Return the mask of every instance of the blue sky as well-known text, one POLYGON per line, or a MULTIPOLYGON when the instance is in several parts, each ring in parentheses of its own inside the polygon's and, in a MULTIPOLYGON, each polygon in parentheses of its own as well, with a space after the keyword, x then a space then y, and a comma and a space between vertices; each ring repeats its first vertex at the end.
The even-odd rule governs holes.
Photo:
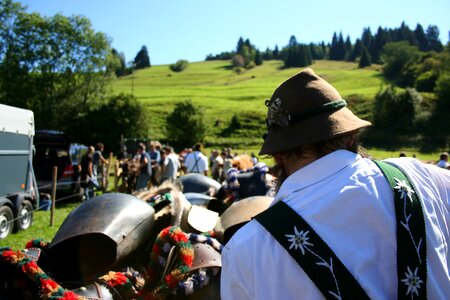
POLYGON ((28 12, 38 12, 48 17, 58 13, 68 16, 73 15, 83 15, 90 19, 94 29, 105 33, 111 38, 113 47, 125 54, 127 61, 131 61, 143 45, 147 46, 152 65, 175 63, 179 59, 186 59, 192 62, 204 60, 207 54, 233 50, 240 36, 247 38, 261 50, 277 45, 281 48, 287 44, 291 35, 295 35, 298 41, 304 43, 325 41, 330 42, 334 31, 349 35, 353 43, 360 36, 364 27, 370 27, 374 34, 378 26, 393 28, 399 27, 403 20, 413 30, 419 22, 425 29, 430 25, 437 25, 440 31, 440 38, 443 43, 447 42, 450 29, 450 0, 417 1, 413 0, 382 0, 372 1, 350 0, 315 0, 311 1, 297 0, 232 0, 226 1, 204 0, 167 0, 163 1, 145 0, 23 0, 18 1, 28 6, 28 12))

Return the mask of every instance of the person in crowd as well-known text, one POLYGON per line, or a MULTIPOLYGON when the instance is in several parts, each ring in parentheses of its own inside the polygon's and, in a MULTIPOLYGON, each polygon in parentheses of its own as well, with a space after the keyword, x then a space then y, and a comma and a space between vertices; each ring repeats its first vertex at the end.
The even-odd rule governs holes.
POLYGON ((206 177, 208 174, 209 167, 208 162, 208 158, 202 153, 203 145, 200 143, 196 143, 192 149, 193 151, 186 156, 184 163, 186 169, 186 173, 197 173, 204 174, 206 177))
POLYGON ((449 156, 450 155, 446 152, 444 152, 440 154, 440 156, 439 160, 436 164, 438 167, 446 169, 450 169, 450 163, 448 162, 449 156))
POLYGON ((256 165, 258 163, 258 159, 256 155, 252 152, 251 154, 251 158, 253 165, 256 165))
POLYGON ((211 164, 211 174, 213 179, 217 181, 220 181, 222 168, 223 168, 223 160, 218 151, 216 150, 215 149, 212 153, 211 164))
POLYGON ((95 151, 93 154, 93 170, 95 178, 101 182, 103 188, 106 181, 104 169, 104 166, 108 165, 109 163, 104 157, 102 153, 104 150, 104 144, 100 142, 98 143, 97 143, 95 147, 95 151))
POLYGON ((226 179, 226 175, 229 169, 233 167, 233 157, 229 156, 226 149, 224 149, 221 153, 220 157, 221 155, 223 162, 223 163, 221 175, 221 181, 223 181, 226 179))
POLYGON ((162 154, 163 152, 162 158, 163 162, 162 167, 162 181, 170 180, 172 181, 176 179, 177 177, 178 171, 181 167, 180 162, 178 157, 174 152, 172 147, 167 145, 162 148, 162 154))
POLYGON ((129 156, 128 154, 126 145, 120 145, 120 149, 116 156, 117 160, 122 161, 126 160, 126 158, 127 160, 129 156))
POLYGON ((406 153, 404 152, 400 152, 399 157, 407 157, 406 153))
POLYGON ((161 164, 160 166, 161 160, 161 158, 160 143, 156 141, 151 141, 149 145, 149 149, 148 153, 149 157, 150 155, 152 172, 151 181, 152 185, 156 186, 160 184, 161 164))
POLYGON ((282 83, 265 103, 268 108, 266 132, 260 154, 273 156, 277 170, 277 193, 270 207, 240 229, 225 246, 222 255, 221 294, 222 299, 371 299, 447 299, 450 294, 450 228, 450 172, 411 158, 393 158, 383 161, 374 161, 366 158, 358 143, 357 134, 370 123, 359 118, 350 111, 336 89, 310 69, 306 69, 282 83))
POLYGON ((88 149, 81 159, 80 168, 81 168, 80 177, 81 185, 84 190, 84 197, 86 200, 92 198, 94 195, 94 190, 98 185, 93 169, 93 155, 96 149, 92 146, 89 146, 88 149))
POLYGON ((134 189, 139 190, 146 189, 151 178, 152 170, 151 164, 151 160, 149 155, 146 151, 145 152, 146 148, 144 143, 139 143, 138 147, 139 165, 139 174, 136 180, 136 188, 134 189))

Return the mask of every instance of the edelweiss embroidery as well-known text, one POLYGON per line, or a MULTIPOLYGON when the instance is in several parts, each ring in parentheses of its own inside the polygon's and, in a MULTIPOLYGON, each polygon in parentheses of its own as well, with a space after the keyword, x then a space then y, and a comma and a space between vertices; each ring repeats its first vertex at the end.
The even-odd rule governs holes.
POLYGON ((397 184, 394 188, 400 193, 400 197, 403 201, 403 221, 400 221, 401 224, 408 232, 417 254, 420 263, 421 263, 420 248, 422 243, 422 239, 421 237, 416 245, 416 242, 411 231, 409 222, 412 215, 411 213, 407 214, 406 207, 406 203, 407 197, 412 203, 412 194, 416 192, 407 184, 405 180, 400 180, 394 177, 394 179, 397 184))
POLYGON ((308 242, 309 238, 308 235, 309 231, 299 231, 294 225, 294 234, 285 234, 291 244, 289 250, 293 248, 295 250, 300 249, 302 255, 305 255, 305 250, 315 257, 320 260, 316 264, 316 265, 324 267, 328 269, 333 277, 336 287, 336 291, 328 291, 328 293, 338 300, 342 299, 338 283, 335 274, 334 275, 333 260, 331 256, 328 262, 323 258, 308 247, 309 246, 314 246, 314 244, 308 242))
POLYGON ((299 232, 295 226, 294 227, 294 233, 295 234, 291 235, 286 234, 285 236, 288 237, 288 241, 292 243, 290 247, 288 248, 290 249, 294 248, 296 251, 298 247, 304 256, 305 251, 304 247, 309 246, 313 246, 313 244, 308 242, 309 238, 308 239, 307 235, 309 231, 304 232, 303 230, 299 232))
POLYGON ((396 178, 394 178, 397 183, 397 185, 393 188, 396 189, 401 193, 400 196, 404 201, 406 196, 408 197, 411 202, 412 200, 412 194, 415 193, 413 189, 407 184, 405 180, 400 180, 396 178))
POLYGON ((419 294, 418 289, 420 288, 420 284, 423 283, 423 282, 418 275, 417 277, 418 268, 415 268, 414 273, 411 270, 408 265, 407 269, 407 273, 406 271, 405 274, 406 278, 401 280, 404 284, 408 286, 407 293, 408 296, 411 292, 411 297, 413 297, 415 293, 418 297, 419 294))
POLYGON ((290 117, 290 116, 289 112, 282 107, 282 102, 280 98, 276 98, 276 99, 271 101, 267 100, 265 105, 269 107, 268 112, 267 121, 269 128, 274 125, 285 127, 289 125, 290 117))

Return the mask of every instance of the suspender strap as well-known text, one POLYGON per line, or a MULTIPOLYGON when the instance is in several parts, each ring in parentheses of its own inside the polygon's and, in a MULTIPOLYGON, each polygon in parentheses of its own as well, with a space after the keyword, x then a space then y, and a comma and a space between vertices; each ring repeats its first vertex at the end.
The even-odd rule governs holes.
POLYGON ((424 215, 418 195, 409 179, 400 169, 388 163, 381 161, 373 161, 383 172, 393 190, 396 219, 397 252, 398 299, 426 299, 427 266, 426 247, 426 237, 424 215))
POLYGON ((310 278, 327 299, 369 299, 360 285, 328 246, 314 231, 304 219, 285 203, 280 201, 265 211, 256 216, 255 219, 266 228, 279 243, 283 246, 310 278))

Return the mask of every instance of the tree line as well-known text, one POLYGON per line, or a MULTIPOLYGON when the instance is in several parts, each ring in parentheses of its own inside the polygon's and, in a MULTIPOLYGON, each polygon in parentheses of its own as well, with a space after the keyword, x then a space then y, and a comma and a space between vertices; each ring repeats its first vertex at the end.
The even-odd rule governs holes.
POLYGON ((302 67, 310 65, 313 60, 319 60, 326 59, 338 61, 358 61, 361 68, 369 66, 373 63, 382 64, 381 54, 385 45, 391 43, 404 41, 411 45, 416 47, 423 52, 433 51, 438 53, 444 51, 444 46, 439 39, 440 32, 437 26, 433 25, 429 25, 425 31, 421 24, 418 24, 414 30, 410 29, 403 21, 399 27, 392 29, 378 27, 376 33, 372 34, 370 27, 364 28, 361 37, 356 39, 355 43, 352 43, 348 34, 345 39, 342 33, 334 32, 330 43, 325 43, 324 41, 317 43, 299 43, 294 35, 291 36, 287 45, 280 50, 276 44, 273 50, 268 47, 265 51, 260 51, 251 43, 249 39, 244 40, 240 37, 235 51, 223 52, 216 55, 210 54, 206 56, 205 60, 232 60, 234 66, 237 54, 243 57, 244 66, 251 67, 261 64, 263 60, 282 60, 285 67, 302 67), (245 45, 249 51, 242 51, 242 45, 245 45), (257 53, 259 60, 255 61, 257 53), (251 60, 255 64, 250 64, 251 60))

